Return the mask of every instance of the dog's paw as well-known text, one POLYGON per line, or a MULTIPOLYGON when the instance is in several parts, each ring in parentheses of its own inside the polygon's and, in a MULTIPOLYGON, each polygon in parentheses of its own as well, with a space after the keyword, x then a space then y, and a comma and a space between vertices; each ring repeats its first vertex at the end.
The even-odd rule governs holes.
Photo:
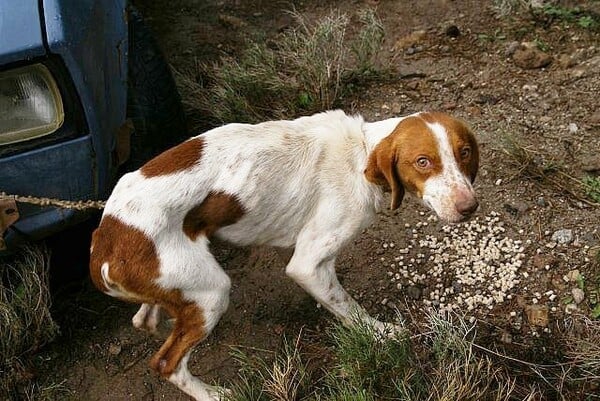
POLYGON ((405 332, 406 328, 400 325, 395 324, 386 322, 382 322, 377 320, 373 322, 373 327, 382 340, 387 339, 391 339, 395 338, 404 332, 405 332))
POLYGON ((216 386, 207 386, 207 392, 212 401, 225 401, 229 399, 232 394, 231 390, 224 387, 216 386))
POLYGON ((132 323, 135 328, 147 331, 153 334, 157 334, 157 328, 160 322, 160 306, 156 305, 143 304, 138 311, 132 318, 132 323))

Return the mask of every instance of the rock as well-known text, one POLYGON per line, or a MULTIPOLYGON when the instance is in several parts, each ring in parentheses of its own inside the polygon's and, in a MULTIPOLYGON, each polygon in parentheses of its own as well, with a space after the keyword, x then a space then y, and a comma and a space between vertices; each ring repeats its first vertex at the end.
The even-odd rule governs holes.
POLYGON ((509 333, 505 331, 503 331, 500 339, 503 343, 510 344, 512 343, 512 335, 509 333))
POLYGON ((563 68, 568 68, 572 67, 577 64, 575 60, 569 55, 564 54, 560 56, 559 55, 558 61, 559 65, 563 68))
POLYGON ((504 210, 516 217, 516 216, 520 216, 524 214, 531 209, 528 203, 524 201, 520 201, 516 201, 512 204, 506 203, 503 206, 504 210))
POLYGON ((571 293, 573 297, 574 302, 577 304, 579 304, 584 300, 585 296, 584 291, 579 288, 573 288, 571 291, 571 293))
POLYGON ((286 13, 282 15, 275 21, 275 26, 277 31, 280 32, 284 31, 290 28, 294 22, 292 17, 290 14, 286 13))
POLYGON ((572 242, 573 240, 573 233, 571 229, 562 229, 554 232, 551 239, 555 242, 562 245, 566 245, 572 242))
POLYGON ((110 355, 116 356, 120 354, 122 350, 122 349, 121 345, 112 343, 109 346, 108 351, 110 355))
POLYGON ((397 40, 393 48, 397 50, 412 47, 423 40, 426 36, 427 32, 423 30, 419 30, 412 33, 397 40))
POLYGON ((529 204, 527 202, 519 200, 514 203, 514 206, 517 210, 519 214, 523 214, 527 212, 530 208, 529 204))
POLYGON ((238 29, 245 26, 246 22, 239 18, 231 15, 221 14, 219 14, 218 19, 220 23, 226 27, 237 29, 238 29))
POLYGON ((600 56, 595 56, 583 62, 575 68, 570 70, 570 75, 574 78, 581 78, 586 77, 596 72, 600 67, 600 56))
POLYGON ((570 134, 575 134, 579 129, 577 125, 578 124, 573 123, 569 123, 567 128, 570 134))
POLYGON ((506 57, 510 57, 513 56, 516 51, 520 46, 520 44, 518 41, 514 41, 510 43, 509 43, 505 51, 505 55, 506 57))
POLYGON ((554 263, 554 258, 550 255, 546 255, 542 253, 538 254, 535 254, 532 259, 533 263, 533 264, 536 268, 537 269, 544 269, 546 265, 552 266, 554 263))
POLYGON ((590 173, 600 172, 600 158, 598 157, 596 152, 587 150, 589 151, 582 151, 577 155, 577 159, 580 164, 582 169, 587 172, 590 173))
POLYGON ((573 303, 569 303, 571 304, 567 304, 565 308, 565 313, 567 314, 571 314, 577 311, 578 309, 577 305, 573 303))
POLYGON ((546 67, 552 62, 552 57, 546 53, 537 48, 536 44, 529 42, 522 42, 512 56, 514 63, 521 68, 526 69, 534 69, 546 67))
POLYGON ((442 106, 443 109, 446 110, 454 110, 458 106, 457 103, 453 102, 445 102, 442 106))
POLYGON ((565 276, 569 283, 570 282, 576 282, 579 280, 580 280, 581 275, 578 269, 575 269, 571 271, 565 276))
POLYGON ((412 55, 423 51, 423 46, 418 45, 416 46, 412 46, 406 49, 406 54, 408 55, 412 55))
POLYGON ((549 321, 548 312, 549 312, 548 307, 544 305, 535 304, 533 305, 529 305, 525 306, 525 313, 530 324, 534 326, 542 327, 546 327, 549 321))
POLYGON ((536 204, 541 207, 546 207, 547 205, 547 203, 544 197, 543 196, 539 196, 536 200, 536 204))
POLYGON ((591 124, 600 124, 600 110, 596 110, 588 119, 588 122, 591 124))
POLYGON ((409 297, 415 300, 417 300, 421 299, 422 291, 419 287, 415 286, 409 286, 408 288, 407 286, 406 292, 409 297))
POLYGON ((453 38, 459 37, 461 33, 459 29, 456 25, 449 25, 445 30, 445 34, 450 37, 453 38))

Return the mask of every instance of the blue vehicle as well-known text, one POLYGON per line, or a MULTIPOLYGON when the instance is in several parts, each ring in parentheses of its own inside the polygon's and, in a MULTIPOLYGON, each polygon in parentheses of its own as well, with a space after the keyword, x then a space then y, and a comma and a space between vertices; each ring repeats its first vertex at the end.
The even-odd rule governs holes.
MULTIPOLYGON (((135 168, 160 151, 181 141, 186 135, 185 120, 179 96, 169 69, 148 29, 137 11, 124 0, 0 0, 0 193, 76 201, 106 199, 120 173, 135 168)), ((24 241, 37 240, 58 232, 88 217, 89 213, 53 207, 42 207, 16 202, 11 197, 0 197, 0 253, 9 251, 24 241)))

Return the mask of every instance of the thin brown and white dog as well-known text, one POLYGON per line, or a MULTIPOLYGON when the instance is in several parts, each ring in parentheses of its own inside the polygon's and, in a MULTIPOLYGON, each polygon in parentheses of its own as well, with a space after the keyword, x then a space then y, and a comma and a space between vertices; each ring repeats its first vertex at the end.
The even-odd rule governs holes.
POLYGON ((336 317, 350 325, 355 315, 384 331, 386 324, 372 318, 339 284, 335 271, 335 258, 343 247, 372 222, 384 199, 384 192, 391 191, 391 209, 399 208, 406 190, 418 197, 444 220, 455 223, 468 218, 478 207, 472 184, 478 170, 479 154, 475 137, 464 123, 445 114, 427 112, 370 123, 359 116, 348 116, 339 109, 289 121, 271 121, 255 125, 228 124, 195 137, 163 153, 139 169, 122 177, 108 200, 100 225, 93 235, 90 268, 94 284, 106 294, 125 300, 144 304, 133 318, 134 326, 155 331, 161 307, 176 320, 172 332, 150 363, 152 368, 197 400, 217 400, 221 391, 191 375, 187 366, 191 350, 211 332, 227 308, 231 284, 230 279, 209 251, 209 239, 214 236, 242 246, 254 244, 295 248, 285 272, 336 317))

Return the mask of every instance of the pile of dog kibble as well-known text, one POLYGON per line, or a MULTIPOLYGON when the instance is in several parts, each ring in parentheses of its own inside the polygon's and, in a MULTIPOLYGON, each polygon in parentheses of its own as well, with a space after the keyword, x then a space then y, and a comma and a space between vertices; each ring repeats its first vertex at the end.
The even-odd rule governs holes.
MULTIPOLYGON (((431 214, 425 222, 419 222, 412 226, 407 223, 405 227, 410 238, 405 248, 397 248, 394 243, 383 243, 388 257, 380 258, 388 270, 387 274, 399 290, 422 289, 419 299, 426 308, 444 313, 455 311, 471 313, 488 310, 507 299, 511 299, 510 290, 519 283, 518 270, 522 266, 524 255, 524 244, 519 240, 515 240, 508 237, 499 213, 492 211, 488 216, 474 218, 470 221, 455 225, 445 225, 434 235, 424 233, 430 224, 438 225, 437 218, 431 214)), ((526 277, 525 271, 521 276, 526 277)))

